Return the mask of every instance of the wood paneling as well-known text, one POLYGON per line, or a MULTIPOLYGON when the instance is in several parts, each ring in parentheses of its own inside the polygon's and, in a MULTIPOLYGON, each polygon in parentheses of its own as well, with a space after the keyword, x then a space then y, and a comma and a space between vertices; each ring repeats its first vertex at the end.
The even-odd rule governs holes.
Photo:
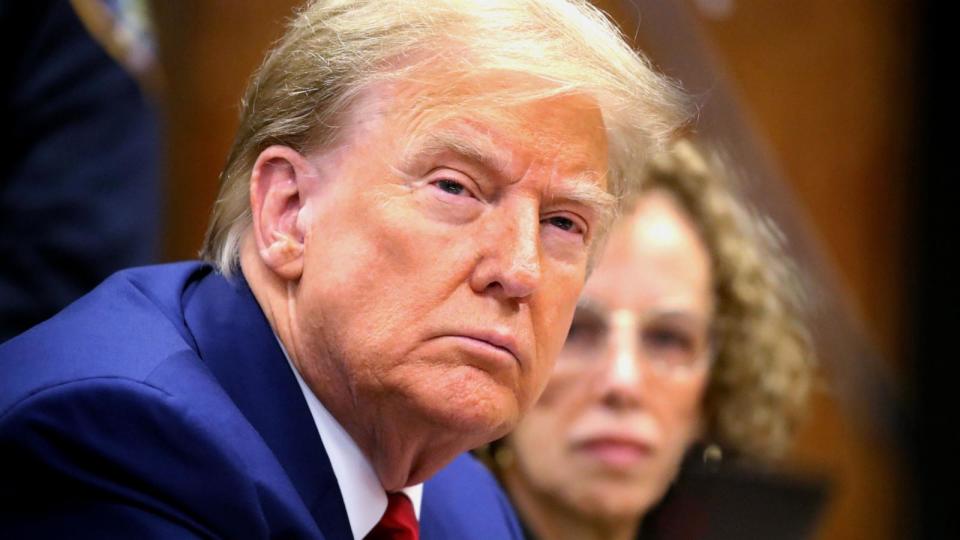
MULTIPOLYGON (((903 335, 903 307, 904 200, 908 183, 906 159, 910 141, 912 90, 907 63, 913 53, 912 21, 903 2, 852 1, 848 2, 739 0, 729 18, 719 20, 701 19, 725 62, 760 130, 771 144, 797 196, 833 260, 867 331, 895 373, 903 374, 899 361, 903 335)), ((905 485, 899 468, 897 443, 857 425, 854 417, 839 408, 835 385, 829 385, 815 397, 811 417, 797 444, 794 461, 828 470, 835 480, 834 503, 826 517, 821 537, 833 539, 872 539, 901 537, 900 511, 905 485)), ((855 363, 857 358, 838 359, 855 363)))
POLYGON ((721 20, 701 18, 762 131, 772 145, 798 197, 829 250, 880 348, 893 360, 901 349, 902 273, 904 199, 907 176, 905 164, 913 102, 909 65, 914 43, 907 3, 860 0, 841 2, 821 0, 767 2, 760 0, 738 0, 729 18, 721 20))
POLYGON ((160 58, 165 81, 164 100, 166 111, 168 189, 164 254, 167 260, 195 258, 200 247, 218 186, 218 180, 236 129, 241 95, 247 81, 269 46, 282 33, 282 25, 298 2, 290 0, 264 2, 251 0, 164 0, 152 2, 160 49, 160 58))

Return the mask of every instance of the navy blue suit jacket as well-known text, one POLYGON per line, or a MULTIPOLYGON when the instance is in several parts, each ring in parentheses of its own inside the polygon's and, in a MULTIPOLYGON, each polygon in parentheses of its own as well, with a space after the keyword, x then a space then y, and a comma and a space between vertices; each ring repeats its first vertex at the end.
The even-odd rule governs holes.
MULTIPOLYGON (((259 538, 350 538, 350 528, 337 482, 304 398, 274 336, 250 290, 242 279, 227 280, 201 263, 182 263, 122 271, 50 320, 0 346, 0 537, 178 538, 183 537, 259 538)), ((520 532, 512 509, 492 478, 472 459, 463 455, 425 484, 421 520, 422 538, 520 538, 520 532)))

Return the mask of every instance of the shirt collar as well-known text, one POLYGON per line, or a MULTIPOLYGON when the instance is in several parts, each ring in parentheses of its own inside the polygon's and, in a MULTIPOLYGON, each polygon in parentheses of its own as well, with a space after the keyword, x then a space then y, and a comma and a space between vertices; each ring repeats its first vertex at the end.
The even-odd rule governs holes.
MULTIPOLYGON (((354 539, 361 540, 375 527, 387 509, 387 497, 372 467, 355 442, 324 406, 305 383, 283 346, 278 339, 281 348, 300 387, 327 453, 341 493, 354 539)), ((420 519, 423 485, 417 484, 401 490, 411 499, 417 520, 420 519)))

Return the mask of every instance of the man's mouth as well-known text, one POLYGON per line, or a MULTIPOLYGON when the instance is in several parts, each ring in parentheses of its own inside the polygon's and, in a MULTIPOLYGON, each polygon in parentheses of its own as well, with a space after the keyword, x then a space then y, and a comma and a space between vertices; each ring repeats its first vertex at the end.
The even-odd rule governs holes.
POLYGON ((504 366, 518 366, 522 364, 522 359, 518 351, 517 342, 513 335, 507 332, 492 330, 469 329, 471 330, 460 331, 442 336, 456 340, 460 346, 479 356, 487 358, 497 364, 504 364, 504 366))

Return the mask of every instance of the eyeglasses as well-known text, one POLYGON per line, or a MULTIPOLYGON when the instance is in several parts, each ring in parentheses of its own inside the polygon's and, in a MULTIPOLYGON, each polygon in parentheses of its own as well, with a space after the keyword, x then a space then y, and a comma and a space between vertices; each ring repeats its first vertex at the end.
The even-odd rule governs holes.
POLYGON ((613 358, 630 355, 638 362, 645 362, 656 375, 667 377, 682 377, 690 373, 709 367, 712 360, 712 345, 710 321, 690 311, 665 309, 642 313, 627 309, 608 310, 592 302, 581 300, 577 308, 571 328, 558 361, 558 366, 570 368, 589 369, 613 358))

